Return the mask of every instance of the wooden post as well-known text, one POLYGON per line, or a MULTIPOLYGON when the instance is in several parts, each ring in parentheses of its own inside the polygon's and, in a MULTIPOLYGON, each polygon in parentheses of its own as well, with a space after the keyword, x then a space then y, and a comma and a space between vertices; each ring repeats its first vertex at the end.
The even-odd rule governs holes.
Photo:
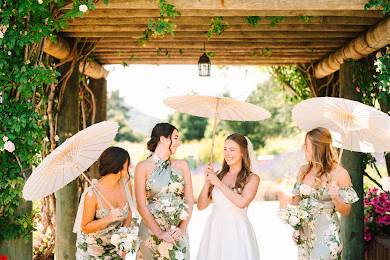
MULTIPOLYGON (((67 185, 56 193, 56 225, 55 258, 58 260, 70 260, 75 259, 76 245, 76 236, 72 231, 75 218, 77 212, 78 200, 78 187, 76 181, 73 181, 67 185)), ((68 82, 64 93, 62 105, 60 112, 58 128, 58 132, 61 142, 64 141, 72 135, 78 132, 79 128, 79 92, 78 83, 79 73, 78 66, 74 66, 72 74, 68 82)), ((62 76, 70 68, 70 64, 68 62, 60 68, 62 76)))
MULTIPOLYGON (((342 165, 350 174, 353 186, 359 196, 359 200, 353 204, 349 216, 341 218, 341 226, 342 240, 344 245, 343 254, 343 259, 347 260, 364 259, 364 210, 363 199, 364 195, 363 186, 363 176, 364 168, 363 157, 362 153, 347 151, 349 150, 344 150, 342 158, 342 165)), ((360 97, 356 91, 352 82, 353 65, 345 61, 341 66, 340 71, 340 97, 353 100, 359 101, 360 97)))
MULTIPOLYGON (((97 123, 103 121, 107 119, 107 82, 105 78, 100 78, 102 79, 90 79, 89 87, 90 87, 94 95, 96 104, 96 110, 95 123, 97 123)), ((97 163, 94 163, 89 169, 87 173, 87 175, 91 178, 96 178, 96 179, 100 178, 100 175, 98 171, 98 167, 97 163)))
MULTIPOLYGON (((21 238, 10 240, 5 241, 0 244, 0 256, 4 255, 8 257, 8 260, 31 259, 33 255, 32 250, 33 247, 32 242, 32 234, 31 232, 27 238, 21 238)), ((23 200, 22 204, 17 208, 17 214, 27 214, 25 213, 31 214, 32 210, 32 202, 23 200)))

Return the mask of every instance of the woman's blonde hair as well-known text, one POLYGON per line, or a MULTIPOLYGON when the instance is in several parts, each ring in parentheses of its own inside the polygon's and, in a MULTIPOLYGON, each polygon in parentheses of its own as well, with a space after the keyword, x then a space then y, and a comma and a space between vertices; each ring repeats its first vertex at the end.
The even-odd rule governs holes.
POLYGON ((329 173, 337 166, 338 162, 337 152, 334 149, 332 145, 332 137, 330 132, 328 129, 321 127, 317 127, 308 132, 307 133, 305 139, 305 146, 308 139, 312 145, 312 157, 309 162, 308 166, 298 175, 298 181, 302 183, 306 175, 311 171, 314 166, 319 169, 316 175, 315 182, 316 188, 322 184, 322 177, 325 176, 327 182, 331 181, 329 178, 329 173))

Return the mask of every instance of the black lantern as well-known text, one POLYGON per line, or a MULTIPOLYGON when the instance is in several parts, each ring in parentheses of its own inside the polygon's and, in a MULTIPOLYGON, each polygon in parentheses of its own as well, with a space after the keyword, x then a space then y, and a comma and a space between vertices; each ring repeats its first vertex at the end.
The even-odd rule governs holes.
POLYGON ((198 64, 199 76, 210 76, 210 72, 211 64, 210 60, 206 53, 203 53, 201 57, 199 59, 198 64))

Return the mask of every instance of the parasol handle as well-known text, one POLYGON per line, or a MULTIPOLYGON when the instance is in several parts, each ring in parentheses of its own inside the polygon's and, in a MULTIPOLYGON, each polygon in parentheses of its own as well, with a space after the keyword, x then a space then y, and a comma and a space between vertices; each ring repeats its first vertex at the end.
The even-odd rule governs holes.
POLYGON ((218 111, 219 103, 220 99, 218 97, 217 99, 215 111, 214 121, 213 124, 212 141, 211 151, 210 158, 210 163, 213 163, 213 156, 215 141, 215 139, 217 124, 218 111))
POLYGON ((338 159, 340 164, 341 164, 341 160, 343 152, 344 149, 342 148, 340 148, 339 157, 338 159))
POLYGON ((88 177, 88 176, 85 175, 84 172, 81 173, 87 181, 104 201, 107 203, 110 208, 110 209, 114 209, 114 208, 110 202, 103 196, 97 188, 97 187, 94 186, 92 182, 88 177))
POLYGON ((213 126, 212 143, 211 148, 210 160, 210 163, 213 163, 213 155, 215 143, 215 136, 217 123, 217 119, 215 116, 213 126))

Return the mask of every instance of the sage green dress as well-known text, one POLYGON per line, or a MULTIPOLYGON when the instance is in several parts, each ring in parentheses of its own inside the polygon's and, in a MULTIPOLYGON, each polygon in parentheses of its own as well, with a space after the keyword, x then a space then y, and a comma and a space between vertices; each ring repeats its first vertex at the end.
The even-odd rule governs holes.
MULTIPOLYGON (((305 205, 309 205, 309 213, 312 217, 312 220, 303 225, 303 234, 301 237, 302 243, 298 245, 299 260, 326 260, 341 259, 341 254, 343 247, 340 235, 340 222, 333 203, 329 194, 327 187, 313 188, 305 184, 300 183, 296 183, 293 190, 293 194, 300 196, 301 199, 299 203, 305 203, 305 205), (301 191, 306 190, 306 192, 301 191)), ((346 204, 351 204, 357 201, 358 197, 355 191, 352 187, 339 188, 339 196, 346 204)))
MULTIPOLYGON (((179 205, 184 205, 184 180, 182 174, 177 170, 172 167, 169 160, 163 161, 154 154, 153 153, 152 158, 155 162, 155 167, 149 176, 146 181, 146 185, 147 207, 163 231, 169 230, 173 226, 177 227, 180 223, 180 221, 172 220, 168 215, 161 216, 160 212, 163 211, 176 209, 180 207, 179 205), (162 210, 161 205, 165 204, 170 206, 162 210)), ((166 247, 162 247, 162 244, 169 245, 170 250, 168 259, 189 259, 189 241, 187 232, 184 236, 183 239, 178 241, 173 245, 160 240, 149 231, 149 230, 142 219, 139 231, 140 247, 137 256, 138 259, 150 260, 157 259, 166 259, 162 256, 167 254, 161 251, 166 251, 166 247), (176 255, 176 251, 180 251, 176 255), (172 246, 174 247, 172 252, 172 246)), ((176 213, 173 211, 172 215, 176 213)))

